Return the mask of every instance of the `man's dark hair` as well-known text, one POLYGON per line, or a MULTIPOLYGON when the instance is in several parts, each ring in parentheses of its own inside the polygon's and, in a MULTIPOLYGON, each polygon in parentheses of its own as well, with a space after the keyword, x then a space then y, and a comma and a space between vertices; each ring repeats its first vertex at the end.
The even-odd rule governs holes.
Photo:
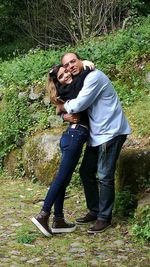
POLYGON ((77 58, 81 60, 81 58, 78 54, 78 53, 71 51, 64 53, 61 57, 61 63, 65 55, 72 53, 72 54, 76 55, 77 58))

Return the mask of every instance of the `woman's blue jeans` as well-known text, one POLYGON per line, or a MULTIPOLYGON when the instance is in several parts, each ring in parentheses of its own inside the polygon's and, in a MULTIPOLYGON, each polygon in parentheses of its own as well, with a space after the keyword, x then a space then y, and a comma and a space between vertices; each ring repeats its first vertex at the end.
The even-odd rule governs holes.
POLYGON ((115 172, 117 159, 118 159, 122 146, 126 139, 126 135, 120 135, 103 144, 96 147, 91 147, 87 146, 82 163, 80 169, 80 174, 84 187, 85 195, 86 197, 87 207, 90 211, 91 214, 96 215, 98 219, 109 221, 111 221, 112 216, 112 212, 114 201, 115 196, 114 179, 115 172))
POLYGON ((82 152, 82 149, 84 144, 87 140, 88 136, 88 129, 78 124, 75 129, 70 127, 64 132, 61 138, 60 142, 60 146, 62 154, 61 162, 57 173, 55 178, 50 186, 49 190, 48 191, 44 202, 43 209, 46 212, 50 212, 53 204, 54 204, 54 213, 55 217, 63 217, 63 207, 65 195, 66 188, 68 185, 71 179, 73 173, 80 157, 82 152))

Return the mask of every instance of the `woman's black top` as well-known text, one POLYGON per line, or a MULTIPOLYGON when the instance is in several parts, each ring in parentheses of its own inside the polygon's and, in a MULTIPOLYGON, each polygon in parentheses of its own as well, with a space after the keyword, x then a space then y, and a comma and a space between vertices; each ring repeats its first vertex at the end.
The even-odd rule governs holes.
MULTIPOLYGON (((73 99, 77 97, 81 89, 82 89, 85 77, 93 70, 90 70, 87 66, 86 69, 81 72, 81 73, 74 77, 72 83, 67 85, 62 85, 57 88, 58 94, 63 101, 65 101, 73 99)), ((80 112, 80 124, 88 125, 88 117, 86 109, 85 111, 80 112)))

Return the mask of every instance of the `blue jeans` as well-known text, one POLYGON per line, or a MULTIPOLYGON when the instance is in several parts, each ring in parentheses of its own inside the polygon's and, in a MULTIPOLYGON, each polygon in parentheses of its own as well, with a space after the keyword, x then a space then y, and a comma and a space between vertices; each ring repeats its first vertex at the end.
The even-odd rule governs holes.
POLYGON ((54 204, 54 213, 55 217, 63 217, 63 207, 66 188, 68 185, 71 179, 73 173, 80 157, 84 143, 87 141, 88 135, 88 129, 78 124, 75 129, 68 127, 68 128, 63 134, 60 141, 60 146, 62 154, 61 162, 57 174, 48 191, 44 202, 43 209, 46 212, 50 212, 53 204, 54 204))
POLYGON ((97 216, 99 209, 99 196, 98 181, 96 176, 97 172, 98 152, 98 146, 96 147, 92 147, 87 145, 85 150, 82 162, 79 170, 81 179, 83 184, 86 201, 87 208, 89 209, 91 214, 95 216, 97 216))
POLYGON ((85 195, 86 197, 87 207, 90 211, 91 214, 96 215, 98 219, 107 221, 111 221, 112 216, 112 212, 114 201, 115 196, 114 179, 115 172, 117 159, 118 159, 122 146, 126 139, 126 135, 119 135, 111 140, 99 146, 95 147, 87 147, 84 156, 83 161, 80 168, 80 174, 84 187, 85 195), (98 180, 97 182, 96 171, 97 172, 98 180))

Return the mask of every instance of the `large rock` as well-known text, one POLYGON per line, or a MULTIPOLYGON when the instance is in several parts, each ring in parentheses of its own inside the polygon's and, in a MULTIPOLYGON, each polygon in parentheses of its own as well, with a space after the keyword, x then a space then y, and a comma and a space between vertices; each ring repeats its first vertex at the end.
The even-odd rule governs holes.
POLYGON ((49 185, 52 181, 55 176, 57 170, 59 165, 60 159, 60 155, 61 155, 59 146, 60 138, 62 133, 62 129, 53 129, 49 130, 46 130, 40 133, 37 133, 30 137, 28 139, 23 148, 22 156, 23 164, 25 171, 26 175, 30 178, 34 179, 35 178, 39 180, 43 183, 49 185))
POLYGON ((142 194, 138 196, 139 200, 138 201, 136 212, 136 216, 139 217, 140 217, 142 212, 145 208, 149 207, 150 210, 150 188, 149 188, 143 192, 142 193, 142 194))
POLYGON ((136 235, 136 236, 141 237, 146 240, 149 241, 150 241, 150 188, 146 190, 139 196, 139 198, 137 206, 135 213, 135 224, 133 230, 136 235))
POLYGON ((5 157, 4 162, 4 167, 7 172, 7 174, 14 177, 15 176, 22 176, 23 172, 22 163, 22 149, 18 148, 14 148, 16 149, 11 150, 9 154, 5 157))
POLYGON ((139 149, 133 148, 127 148, 123 150, 122 151, 118 161, 117 171, 116 180, 116 189, 120 191, 121 190, 126 186, 129 186, 132 192, 136 194, 144 189, 146 185, 150 184, 150 147, 144 148, 137 148, 139 149))

